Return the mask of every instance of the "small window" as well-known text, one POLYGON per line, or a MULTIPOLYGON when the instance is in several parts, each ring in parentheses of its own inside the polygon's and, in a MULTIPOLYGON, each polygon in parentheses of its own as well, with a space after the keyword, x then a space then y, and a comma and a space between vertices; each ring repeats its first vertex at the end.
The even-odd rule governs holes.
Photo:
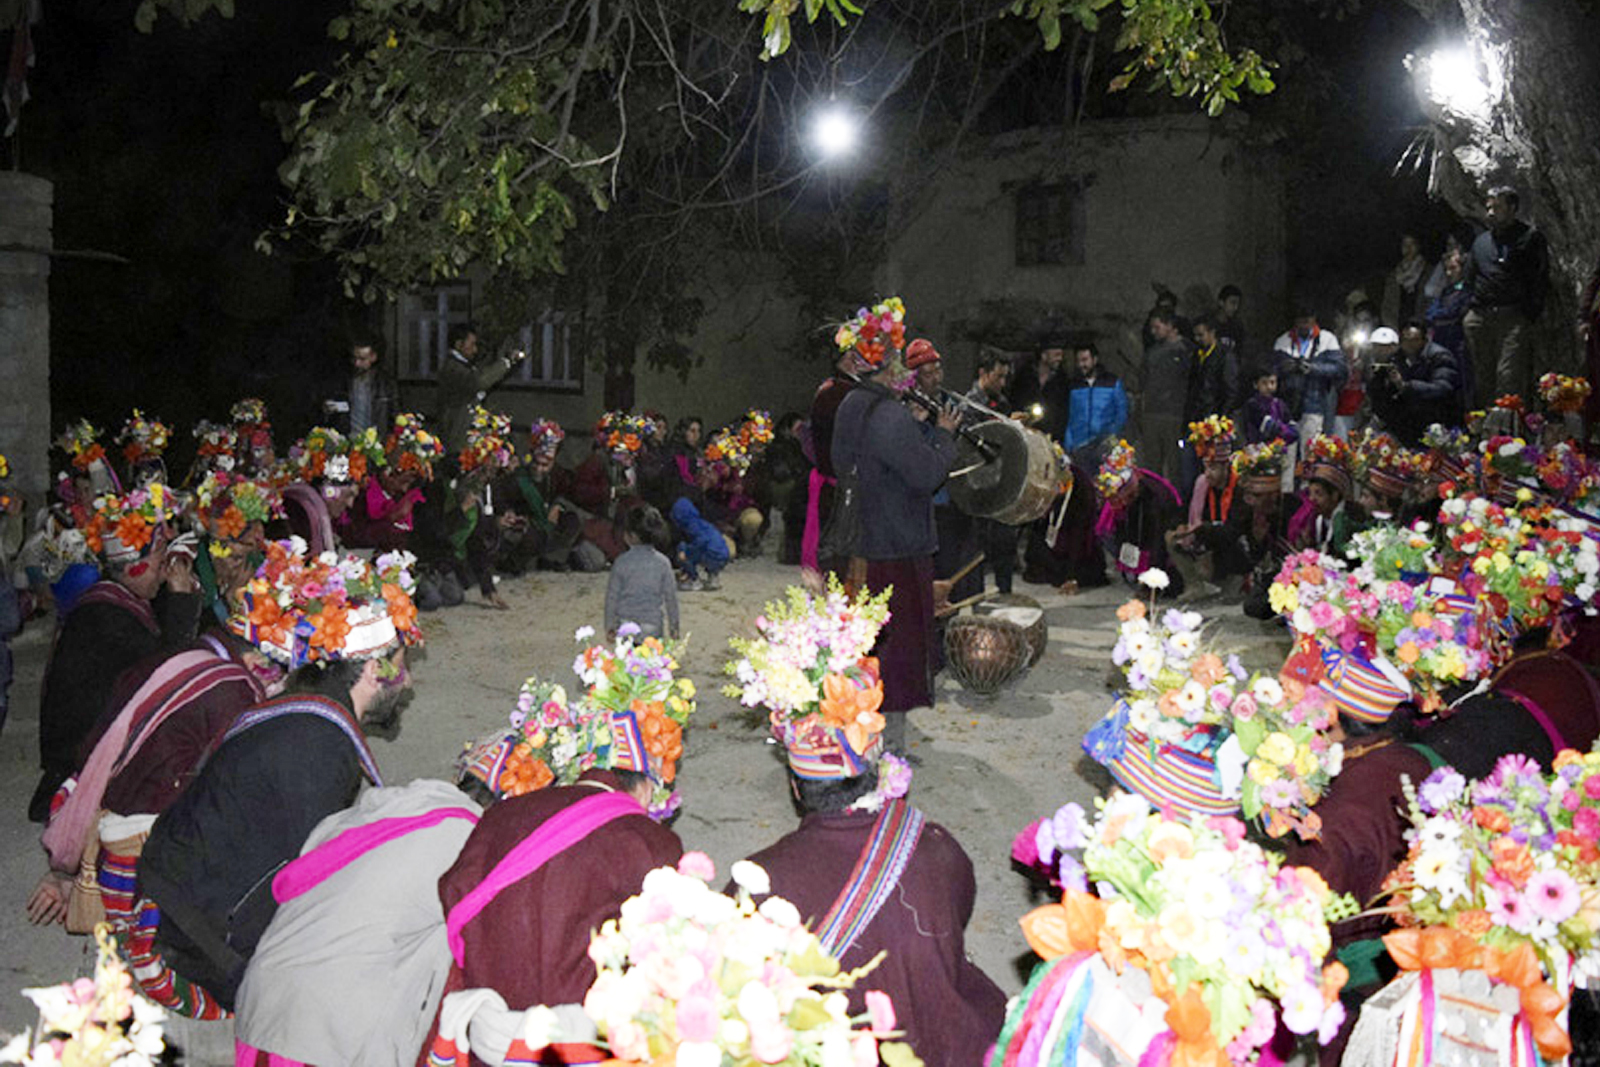
POLYGON ((559 391, 581 391, 583 386, 583 363, 578 344, 579 332, 572 316, 561 310, 546 310, 532 323, 521 328, 518 347, 527 353, 528 358, 517 365, 505 381, 509 384, 559 391))
POLYGON ((471 287, 466 283, 404 294, 399 301, 396 333, 397 361, 401 377, 410 380, 432 380, 449 351, 448 339, 451 327, 471 322, 471 287))
POLYGON ((1032 266, 1081 264, 1083 260, 1081 236, 1081 204, 1074 188, 1064 183, 1036 184, 1020 187, 1016 192, 1015 245, 1017 266, 1032 266))

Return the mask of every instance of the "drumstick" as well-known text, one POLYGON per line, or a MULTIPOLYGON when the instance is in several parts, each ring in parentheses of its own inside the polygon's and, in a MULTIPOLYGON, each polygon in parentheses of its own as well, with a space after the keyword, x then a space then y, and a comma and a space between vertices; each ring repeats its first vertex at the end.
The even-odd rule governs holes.
POLYGON ((962 608, 974 605, 984 600, 989 594, 986 592, 982 592, 952 604, 948 605, 948 613, 953 614, 959 612, 962 608))

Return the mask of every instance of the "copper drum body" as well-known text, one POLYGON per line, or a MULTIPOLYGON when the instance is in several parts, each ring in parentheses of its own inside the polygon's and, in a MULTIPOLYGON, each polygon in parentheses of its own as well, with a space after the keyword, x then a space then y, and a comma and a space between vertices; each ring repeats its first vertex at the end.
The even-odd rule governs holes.
POLYGON ((991 696, 1028 669, 1032 650, 1023 627, 1001 618, 978 616, 960 616, 949 621, 945 633, 946 662, 951 674, 966 688, 981 695, 991 696))
POLYGON ((1006 418, 999 418, 970 426, 972 432, 999 451, 996 460, 986 462, 971 442, 958 438, 954 471, 973 468, 967 473, 952 477, 947 484, 953 504, 966 514, 1010 525, 1022 525, 1044 517, 1059 494, 1063 471, 1052 443, 1045 435, 1006 418))

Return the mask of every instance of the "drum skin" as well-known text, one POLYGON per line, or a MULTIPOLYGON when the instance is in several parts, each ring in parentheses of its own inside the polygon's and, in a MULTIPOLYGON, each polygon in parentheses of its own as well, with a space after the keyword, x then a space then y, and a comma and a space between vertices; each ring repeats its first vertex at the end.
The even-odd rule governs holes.
POLYGON ((1055 449, 1045 435, 1006 418, 971 425, 971 431, 999 451, 996 460, 986 462, 972 443, 959 437, 953 472, 974 467, 970 472, 952 477, 947 484, 952 503, 964 513, 1010 525, 1029 524, 1045 515, 1059 493, 1062 473, 1055 449))

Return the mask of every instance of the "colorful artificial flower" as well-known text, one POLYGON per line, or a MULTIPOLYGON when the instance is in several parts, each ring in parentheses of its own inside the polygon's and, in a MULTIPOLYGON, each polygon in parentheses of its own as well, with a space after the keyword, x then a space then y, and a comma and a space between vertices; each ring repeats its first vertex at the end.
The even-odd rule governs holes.
POLYGON ((214 469, 207 474, 195 492, 196 513, 211 535, 222 541, 236 540, 250 524, 267 522, 284 516, 285 511, 281 495, 278 490, 266 482, 214 469))
POLYGON ((192 433, 197 443, 195 470, 201 474, 209 470, 232 471, 237 464, 238 434, 233 426, 214 423, 203 419, 194 426, 192 433))
POLYGON ((1137 475, 1136 454, 1134 447, 1124 439, 1119 439, 1111 448, 1103 460, 1096 476, 1096 486, 1103 497, 1114 497, 1133 481, 1137 475))
POLYGON ((171 433, 170 427, 156 419, 147 419, 137 407, 124 425, 116 441, 123 446, 123 456, 131 466, 145 461, 159 459, 169 444, 171 433))
POLYGON ((127 966, 122 962, 109 925, 101 922, 93 931, 98 953, 93 975, 56 986, 21 990, 38 1008, 38 1023, 0 1048, 0 1064, 16 1064, 25 1067, 151 1067, 166 1060, 162 1023, 167 1013, 137 992, 127 966))
POLYGON ((355 554, 342 555, 329 551, 308 559, 305 542, 295 536, 287 541, 267 542, 264 561, 247 584, 229 626, 272 658, 294 669, 307 663, 383 656, 397 647, 421 644, 413 597, 415 557, 405 551, 380 554, 370 562, 355 554))
POLYGON ((91 551, 98 553, 105 551, 105 538, 112 535, 127 549, 142 552, 153 540, 157 532, 176 518, 179 504, 171 490, 158 480, 125 494, 106 493, 93 501, 93 515, 82 533, 91 551))
MULTIPOLYGON (((1329 1044, 1345 1018, 1338 996, 1347 975, 1339 963, 1322 964, 1330 950, 1329 918, 1349 912, 1350 901, 1333 895, 1321 877, 1310 869, 1282 866, 1279 858, 1245 839, 1245 825, 1225 815, 1183 820, 1153 808, 1143 797, 1117 792, 1099 800, 1093 821, 1074 803, 1026 828, 1013 847, 1013 856, 1042 870, 1063 892, 1062 901, 1038 908, 1021 921, 1030 946, 1045 960, 1009 1013, 997 1056, 1009 1063, 1024 1045, 1055 1049, 1027 1062, 1059 1062, 1064 1004, 1048 1007, 1034 995, 1059 968, 1075 968, 1085 953, 1097 954, 1111 972, 1145 971, 1154 995, 1167 1003, 1164 1039, 1172 1062, 1253 1064, 1280 1027, 1308 1043, 1329 1044)), ((1144 1049, 1134 1049, 1131 1058, 1143 1062, 1144 1049)))
POLYGON ((617 460, 627 462, 648 443, 653 440, 657 430, 655 422, 642 415, 635 415, 620 411, 608 411, 603 414, 594 431, 595 440, 601 443, 617 460))
POLYGON ((588 955, 599 971, 582 1004, 617 1065, 675 1064, 680 1067, 758 1064, 799 1067, 888 1063, 901 1067, 921 1067, 910 1047, 898 1042, 894 1009, 887 993, 866 991, 867 1014, 852 1019, 845 991, 866 981, 877 961, 847 973, 806 926, 793 903, 770 894, 771 883, 763 869, 745 860, 733 866, 736 897, 726 897, 709 888, 716 869, 703 853, 690 852, 675 867, 661 867, 646 874, 640 893, 624 902, 620 914, 593 933, 588 955))
POLYGON ((1232 419, 1225 415, 1213 414, 1202 420, 1188 424, 1188 438, 1198 457, 1204 461, 1220 450, 1225 453, 1231 450, 1235 435, 1235 425, 1232 419))
POLYGON ((105 454, 103 446, 97 441, 101 431, 95 427, 86 419, 80 419, 69 424, 57 442, 58 446, 71 456, 73 465, 80 470, 86 470, 94 463, 103 459, 105 454))
POLYGON ((385 442, 384 449, 388 465, 402 472, 415 473, 425 480, 432 478, 434 464, 443 456, 444 446, 441 440, 426 429, 423 416, 413 413, 403 413, 396 416, 391 430, 385 442))
POLYGON ((859 308, 853 317, 836 327, 834 335, 835 345, 840 352, 854 351, 874 367, 880 366, 890 350, 902 350, 905 346, 904 318, 906 313, 904 302, 896 295, 879 302, 869 309, 865 307, 859 308))
POLYGON ((480 405, 471 410, 465 446, 457 459, 462 474, 480 473, 490 475, 509 469, 515 462, 515 451, 511 442, 512 421, 509 416, 489 411, 480 405))
POLYGON ((1581 376, 1569 376, 1549 371, 1538 380, 1538 395, 1549 411, 1559 414, 1573 413, 1580 411, 1591 392, 1591 386, 1587 379, 1581 376))
POLYGON ((1285 455, 1285 444, 1280 440, 1275 440, 1252 444, 1233 454, 1232 463, 1234 472, 1242 478, 1265 477, 1281 477, 1285 455))
POLYGON ((539 418, 533 421, 529 430, 530 443, 534 454, 552 460, 559 451, 566 434, 560 423, 552 419, 539 418))

